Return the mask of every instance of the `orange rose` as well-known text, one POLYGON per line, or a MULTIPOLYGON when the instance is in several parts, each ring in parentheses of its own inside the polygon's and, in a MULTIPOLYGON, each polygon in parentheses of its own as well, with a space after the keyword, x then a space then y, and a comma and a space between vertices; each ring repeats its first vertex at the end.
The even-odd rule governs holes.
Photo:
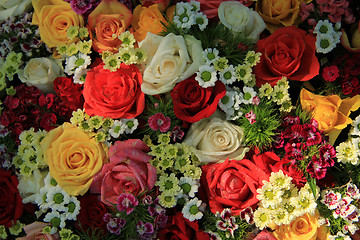
POLYGON ((132 15, 131 11, 125 5, 121 3, 116 0, 103 0, 91 13, 88 18, 88 25, 90 36, 93 41, 93 46, 94 50, 98 52, 107 51, 117 52, 122 42, 118 37, 122 33, 130 26, 132 15))
POLYGON ((312 112, 314 118, 319 124, 319 130, 321 130, 328 134, 330 138, 330 143, 334 143, 341 130, 345 128, 352 120, 349 116, 351 111, 357 110, 360 106, 360 95, 349 98, 343 100, 337 95, 326 96, 316 95, 310 92, 303 88, 300 93, 300 99, 303 110, 308 112, 312 112))
POLYGON ((134 9, 132 23, 131 23, 135 30, 134 36, 137 41, 139 42, 145 39, 147 33, 150 32, 154 34, 158 34, 163 30, 163 26, 162 23, 166 23, 166 21, 159 9, 157 4, 155 4, 148 7, 143 7, 139 5, 134 9))
POLYGON ((258 0, 256 3, 255 10, 258 12, 265 22, 269 31, 273 32, 277 29, 284 26, 289 26, 293 25, 296 21, 300 10, 300 6, 301 0, 258 0))
POLYGON ((34 11, 32 22, 33 25, 38 25, 40 33, 41 40, 50 48, 62 45, 69 44, 75 40, 69 40, 67 34, 67 29, 71 26, 78 26, 82 27, 84 25, 84 21, 81 15, 76 14, 72 9, 70 4, 62 0, 32 0, 34 11))
POLYGON ((289 224, 285 225, 276 226, 273 234, 277 239, 286 240, 323 240, 328 238, 329 232, 325 225, 320 225, 318 222, 319 214, 317 213, 313 215, 307 213, 298 217, 293 221, 289 224))

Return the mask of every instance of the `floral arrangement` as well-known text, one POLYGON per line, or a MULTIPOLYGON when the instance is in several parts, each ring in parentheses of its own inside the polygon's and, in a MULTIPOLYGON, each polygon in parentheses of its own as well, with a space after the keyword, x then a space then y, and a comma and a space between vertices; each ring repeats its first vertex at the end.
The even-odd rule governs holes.
POLYGON ((360 239, 360 81, 360 3, 355 0, 240 0, 236 1, 202 0, 176 1, 164 0, 14 0, 0 2, 0 233, 0 239, 59 239, 63 240, 140 239, 192 239, 291 240, 360 239))

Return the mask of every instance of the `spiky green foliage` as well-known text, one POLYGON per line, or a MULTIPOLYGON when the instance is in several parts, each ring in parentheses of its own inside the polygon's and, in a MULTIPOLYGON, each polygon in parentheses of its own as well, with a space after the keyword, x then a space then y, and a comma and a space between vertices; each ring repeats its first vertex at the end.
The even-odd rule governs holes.
POLYGON ((198 27, 194 26, 189 30, 186 31, 177 27, 174 23, 170 22, 166 25, 164 25, 164 30, 160 35, 165 36, 170 33, 173 33, 177 35, 182 35, 189 34, 193 36, 197 39, 201 41, 203 49, 210 48, 215 48, 219 50, 219 55, 228 59, 230 64, 236 65, 243 64, 247 51, 253 49, 253 45, 250 39, 246 37, 244 33, 235 33, 230 30, 221 24, 214 24, 210 25, 202 32, 198 27), (239 43, 241 43, 246 49, 239 46, 239 43))
POLYGON ((279 113, 276 109, 273 102, 267 101, 264 99, 262 99, 259 105, 254 105, 250 104, 245 106, 242 110, 243 114, 240 118, 236 120, 237 125, 238 125, 244 129, 245 143, 248 146, 252 148, 257 148, 262 151, 271 146, 275 136, 277 133, 277 129, 280 125, 280 117, 279 113), (244 116, 251 111, 255 112, 256 118, 256 122, 251 125, 250 121, 244 116))

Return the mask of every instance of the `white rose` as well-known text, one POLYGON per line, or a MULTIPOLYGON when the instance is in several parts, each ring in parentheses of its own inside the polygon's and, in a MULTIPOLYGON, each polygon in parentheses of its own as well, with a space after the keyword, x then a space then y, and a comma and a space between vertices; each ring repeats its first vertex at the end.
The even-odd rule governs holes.
POLYGON ((265 22, 263 20, 259 14, 255 11, 245 6, 237 1, 225 1, 220 4, 218 10, 218 16, 222 24, 234 32, 241 32, 255 43, 259 40, 260 35, 264 30, 266 26, 265 22))
POLYGON ((54 60, 50 58, 33 58, 28 62, 23 70, 19 70, 18 75, 22 82, 29 86, 35 86, 39 88, 42 92, 47 93, 53 92, 53 81, 58 77, 63 76, 63 70, 58 63, 54 60))
POLYGON ((16 16, 28 11, 29 10, 31 9, 31 0, 0 0, 0 21, 4 20, 10 17, 11 16, 16 16))
POLYGON ((24 176, 20 176, 19 179, 18 189, 21 197, 24 204, 28 203, 32 203, 35 204, 35 200, 39 192, 40 188, 44 187, 44 179, 48 173, 48 171, 40 171, 36 168, 31 176, 31 177, 24 176))
POLYGON ((241 160, 249 149, 243 145, 244 133, 242 128, 225 120, 225 115, 219 111, 216 111, 211 117, 203 119, 197 122, 192 124, 183 142, 193 147, 196 155, 199 158, 200 162, 206 163, 213 162, 222 162, 228 158, 237 160, 241 160))
POLYGON ((189 35, 184 37, 175 35, 176 34, 171 33, 164 37, 149 33, 148 33, 145 39, 140 43, 140 47, 144 49, 148 57, 144 67, 143 82, 141 88, 144 93, 150 95, 154 95, 169 92, 174 88, 175 84, 190 77, 192 75, 198 70, 199 66, 203 64, 204 60, 202 56, 202 47, 200 41, 189 35))

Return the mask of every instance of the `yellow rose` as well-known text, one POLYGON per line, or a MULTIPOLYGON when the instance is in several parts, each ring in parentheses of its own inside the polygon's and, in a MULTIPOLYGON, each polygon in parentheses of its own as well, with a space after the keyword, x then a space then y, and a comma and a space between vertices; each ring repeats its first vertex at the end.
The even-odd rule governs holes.
POLYGON ((303 88, 300 93, 300 100, 302 109, 308 112, 312 112, 314 118, 319 124, 319 130, 321 130, 328 134, 330 138, 330 143, 334 143, 341 130, 345 128, 352 120, 349 116, 351 112, 357 110, 360 106, 360 95, 349 98, 342 100, 338 95, 324 96, 320 95, 316 95, 310 92, 303 88))
POLYGON ((147 33, 150 32, 154 34, 158 34, 162 31, 164 27, 163 27, 162 23, 166 24, 166 21, 159 9, 157 4, 155 4, 148 7, 144 7, 139 5, 134 9, 132 22, 132 26, 133 26, 135 30, 134 35, 135 39, 139 42, 145 39, 147 33))
POLYGON ((62 0, 32 0, 34 10, 32 24, 39 26, 40 36, 42 41, 50 48, 71 43, 75 40, 68 39, 67 34, 67 29, 71 26, 76 26, 83 27, 84 23, 83 17, 75 13, 72 9, 70 4, 62 0))
POLYGON ((284 26, 289 26, 294 25, 297 19, 300 9, 301 0, 258 0, 256 3, 255 10, 258 12, 265 22, 267 26, 266 28, 271 32, 273 32, 277 29, 284 26))
POLYGON ((326 226, 318 223, 319 214, 317 213, 313 215, 307 213, 298 217, 289 224, 285 225, 276 226, 274 230, 273 234, 277 239, 286 240, 322 240, 327 239, 329 232, 326 226))
POLYGON ((103 165, 107 160, 107 156, 105 151, 101 144, 80 129, 68 123, 64 123, 64 124, 50 131, 40 144, 44 153, 44 159, 49 168, 50 174, 67 193, 71 195, 82 195, 86 193, 90 186, 93 180, 93 178, 101 169, 103 165))

